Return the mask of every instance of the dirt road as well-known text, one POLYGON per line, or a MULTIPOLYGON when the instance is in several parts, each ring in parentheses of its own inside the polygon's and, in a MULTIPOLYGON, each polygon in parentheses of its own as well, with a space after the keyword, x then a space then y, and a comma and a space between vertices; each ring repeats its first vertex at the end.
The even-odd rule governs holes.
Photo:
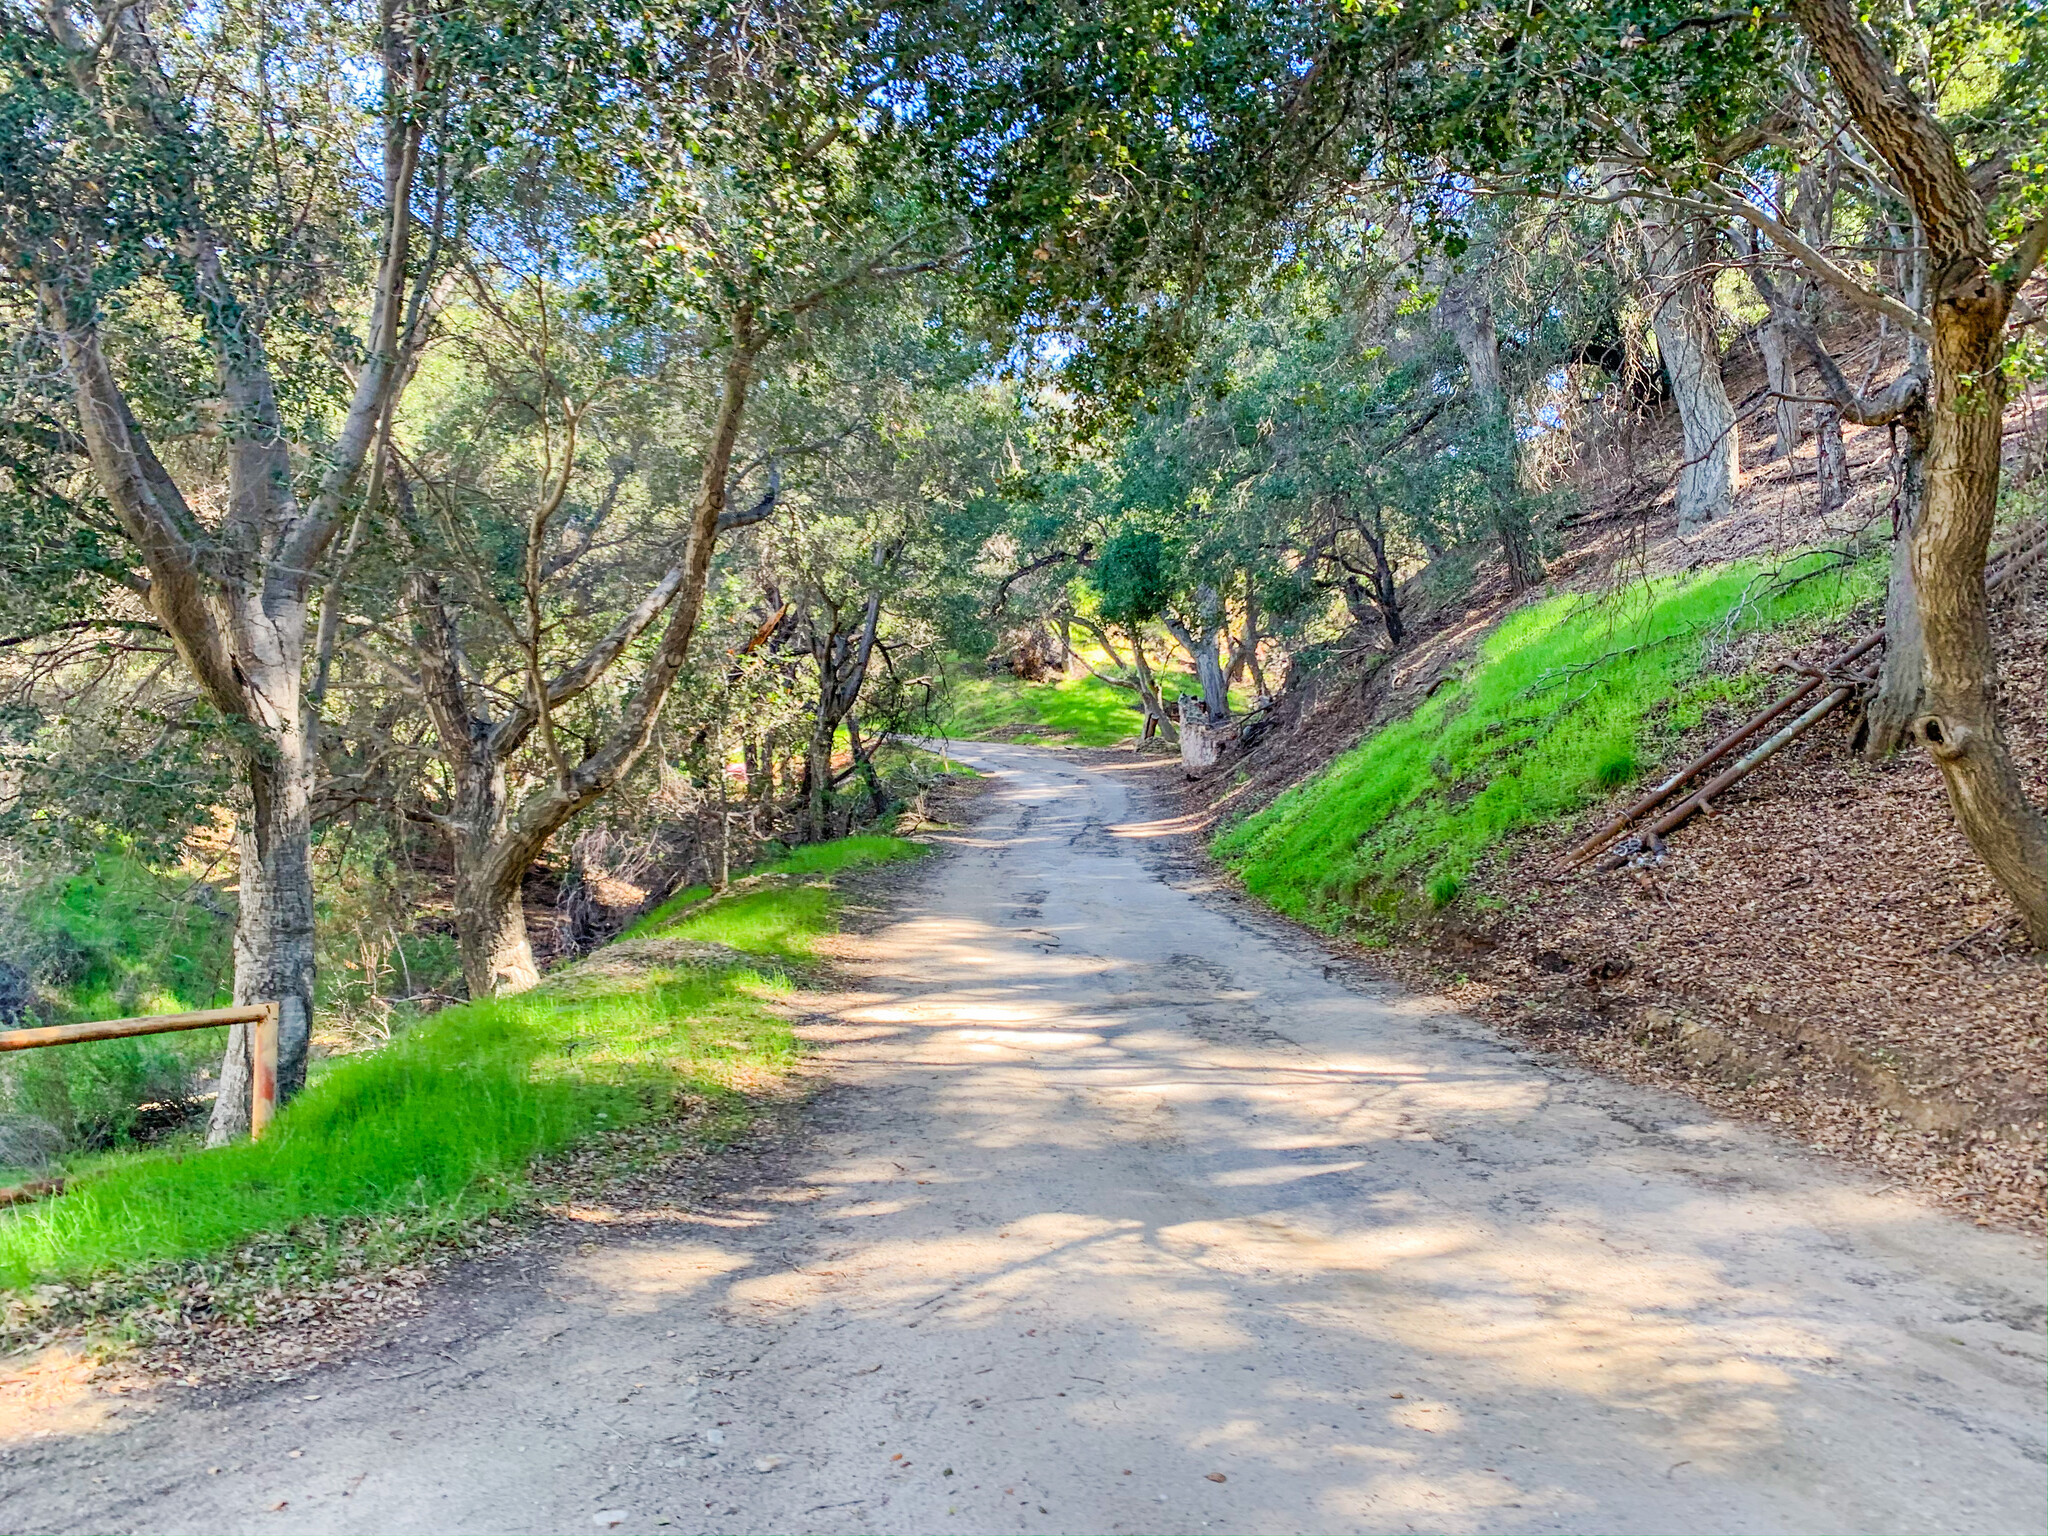
POLYGON ((1000 772, 976 827, 914 877, 891 922, 864 940, 866 987, 811 1024, 837 1079, 753 1190, 538 1267, 468 1277, 408 1342, 240 1405, 156 1410, 126 1429, 53 1441, 0 1469, 0 1523, 10 1530, 347 1531, 1124 1531, 2033 1532, 2044 1524, 2042 1272, 2036 1245, 1929 1213, 1696 1107, 1542 1062, 1431 1006, 1350 985, 1301 942, 1170 875, 1123 770, 1046 749, 973 748, 969 759, 1000 772))

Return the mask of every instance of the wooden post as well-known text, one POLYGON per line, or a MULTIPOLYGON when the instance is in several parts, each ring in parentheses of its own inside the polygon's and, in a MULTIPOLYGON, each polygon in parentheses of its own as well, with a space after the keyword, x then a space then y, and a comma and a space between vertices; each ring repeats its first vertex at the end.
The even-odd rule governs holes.
POLYGON ((276 1108, 279 1023, 279 1003, 271 1002, 262 1005, 262 1014, 253 1021, 251 1029, 250 1130, 252 1140, 260 1139, 273 1117, 276 1108))

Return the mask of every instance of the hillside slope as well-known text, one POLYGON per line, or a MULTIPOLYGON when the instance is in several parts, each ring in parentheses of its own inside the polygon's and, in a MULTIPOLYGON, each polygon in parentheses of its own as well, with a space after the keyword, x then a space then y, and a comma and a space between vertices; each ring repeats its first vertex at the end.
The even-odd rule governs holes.
MULTIPOLYGON (((1519 742, 1548 728, 1515 714, 1480 720, 1490 672, 1541 616, 1487 571, 1469 599, 1425 615, 1415 642, 1392 660, 1367 655, 1291 683, 1271 727, 1244 755, 1188 789, 1191 805, 1222 831, 1215 852, 1280 909, 1368 949, 1388 972, 1435 989, 1530 1042, 1638 1080, 1671 1086, 1864 1162, 1983 1219, 2040 1228, 2048 1070, 2040 1032, 2048 986, 2004 900, 1955 830, 1938 773, 1917 754, 1872 766, 1849 753, 1847 719, 1827 723, 1676 836, 1661 868, 1553 878, 1557 855, 1743 714, 1746 700, 1783 688, 1773 669, 1819 659, 1879 618, 1877 581, 1699 648, 1698 667, 1666 667, 1660 707, 1638 710, 1611 741, 1519 742), (1578 753, 1577 792, 1500 817, 1526 758, 1578 753), (1399 808, 1369 803, 1400 757, 1430 754, 1443 783, 1399 808), (1283 844, 1322 879, 1274 879, 1283 844), (1461 744, 1484 736, 1493 757, 1461 758, 1461 744)), ((1745 495, 1735 518, 1681 541, 1656 485, 1675 455, 1675 432, 1653 425, 1631 465, 1589 474, 1585 510, 1553 567, 1553 608, 1625 597, 1647 578, 1702 583, 1726 562, 1751 559, 1776 569, 1793 550, 1879 540, 1892 493, 1887 439, 1879 431, 1849 432, 1856 495, 1826 524, 1813 508, 1811 445, 1793 460, 1767 463, 1762 433, 1745 451, 1745 495)), ((2048 698, 2044 698, 2048 578, 2038 567, 1995 600, 2006 722, 2035 802, 2048 800, 2048 698)), ((2009 419, 2008 466, 2017 477, 2039 461, 2024 400, 2009 419)), ((2006 538, 2041 515, 2039 483, 2008 494, 2006 538)), ((1755 381, 1731 368, 1731 392, 1753 392, 1755 381)))

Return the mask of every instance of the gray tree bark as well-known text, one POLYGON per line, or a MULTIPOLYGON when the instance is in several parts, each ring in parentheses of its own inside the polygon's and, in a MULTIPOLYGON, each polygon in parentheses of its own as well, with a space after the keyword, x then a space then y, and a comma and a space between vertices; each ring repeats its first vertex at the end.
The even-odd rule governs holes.
MULTIPOLYGON (((1470 389, 1487 429, 1502 433, 1513 449, 1518 481, 1522 479, 1525 466, 1520 444, 1514 440, 1496 327, 1483 271, 1445 270, 1441 277, 1437 308, 1440 320, 1451 333, 1466 367, 1470 389)), ((1496 501, 1492 519, 1512 585, 1518 590, 1542 582, 1543 572, 1526 508, 1518 499, 1496 501)))
POLYGON ((1192 628, 1171 612, 1162 615, 1162 621, 1194 663, 1205 712, 1212 723, 1230 719, 1228 684, 1220 652, 1219 637, 1225 618, 1220 596, 1212 585, 1204 582, 1196 589, 1195 604, 1198 628, 1192 628))
MULTIPOLYGON (((1925 422, 1924 488, 1909 535, 1911 581, 1922 637, 1921 692, 1912 732, 1940 768, 1958 825, 1983 863, 2011 896, 2034 944, 2048 946, 2048 823, 2028 799, 1997 715, 1996 665, 1984 578, 2000 480, 2006 322, 2020 290, 2048 251, 2048 218, 2036 218, 2002 260, 1992 246, 1985 197, 1957 159, 1952 140, 1929 108, 1902 82, 1847 0, 1793 0, 1793 13, 1842 92, 1863 134, 1892 169, 1914 212, 1932 279, 1925 316, 1929 350, 1920 418, 1925 422)), ((1851 393, 1837 372, 1830 384, 1838 398, 1851 393)))
POLYGON ((1740 429, 1723 381, 1708 289, 1698 273, 1699 251, 1689 225, 1659 204, 1646 199, 1639 204, 1647 270, 1651 277, 1652 328, 1682 426, 1683 457, 1677 480, 1676 496, 1679 532, 1685 536, 1732 511, 1740 479, 1740 429))
POLYGON ((1766 320, 1757 333, 1765 365, 1767 384, 1774 397, 1775 436, 1771 453, 1773 462, 1789 458, 1796 452, 1801 436, 1801 407, 1796 398, 1799 392, 1796 373, 1786 335, 1782 326, 1774 320, 1766 320))

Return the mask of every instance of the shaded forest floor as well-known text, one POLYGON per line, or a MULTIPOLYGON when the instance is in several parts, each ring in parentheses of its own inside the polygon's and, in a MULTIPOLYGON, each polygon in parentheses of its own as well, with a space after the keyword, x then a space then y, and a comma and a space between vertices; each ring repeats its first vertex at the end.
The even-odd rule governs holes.
MULTIPOLYGON (((1519 1038, 1634 1080, 1687 1091, 1718 1109, 1776 1127, 1985 1222, 2041 1230, 2048 1082, 2048 973, 2026 947, 2010 907, 1957 833, 1938 772, 1918 753, 1871 765, 1849 751, 1850 721, 1828 722, 1673 838, 1661 868, 1550 878, 1558 855, 1747 712, 1728 706, 1668 741, 1631 784, 1489 859, 1461 899, 1390 934, 1358 929, 1352 941, 1395 980, 1436 990, 1519 1038)), ((1676 430, 1652 422, 1624 469, 1589 466, 1583 508, 1551 567, 1554 585, 1591 592, 1635 578, 1884 534, 1893 469, 1883 432, 1849 430, 1855 494, 1839 515, 1819 520, 1810 442, 1794 460, 1767 462, 1768 435, 1753 400, 1746 405, 1745 491, 1737 515, 1690 541, 1676 537, 1668 492, 1676 430)), ((1497 574, 1482 570, 1478 589, 1449 604, 1418 595, 1417 638, 1391 661, 1362 651, 1288 687, 1270 731, 1216 774, 1185 787, 1184 809, 1209 827, 1261 806, 1417 703, 1463 665, 1515 601, 1497 574)), ((2036 805, 2048 798, 2048 575, 2040 567, 1994 599, 2004 721, 2036 805)), ((1711 663, 1734 672, 1820 659, 1882 617, 1869 611, 1797 649, 1764 632, 1711 663)), ((2032 402, 2019 402, 2008 421, 2008 471, 2021 474, 2040 453, 2032 402)), ((2007 501, 2038 520, 2039 480, 2007 501)), ((1730 367, 1731 394, 1755 390, 1742 368, 1730 367)))

